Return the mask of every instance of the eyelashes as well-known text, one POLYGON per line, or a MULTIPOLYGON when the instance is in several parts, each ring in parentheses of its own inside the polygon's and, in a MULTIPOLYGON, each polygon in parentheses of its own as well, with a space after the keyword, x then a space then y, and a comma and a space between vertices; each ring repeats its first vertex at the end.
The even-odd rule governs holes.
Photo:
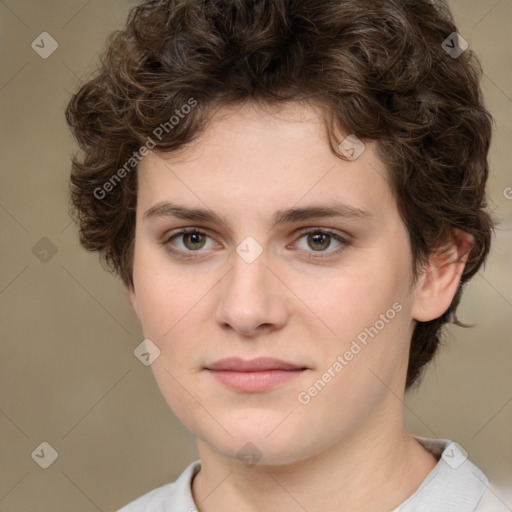
MULTIPOLYGON (((295 248, 302 239, 306 239, 305 248, 297 249, 302 256, 308 259, 324 259, 331 258, 339 254, 352 243, 351 239, 327 228, 315 228, 304 228, 296 234, 295 241, 285 247, 288 248, 295 248), (331 246, 333 241, 339 244, 337 248, 331 250, 331 246)), ((209 233, 199 228, 192 227, 182 229, 168 233, 161 242, 161 243, 171 255, 190 260, 197 258, 204 257, 207 253, 209 248, 215 250, 215 247, 222 247, 209 233), (182 248, 176 248, 173 242, 181 239, 182 248), (212 242, 208 248, 208 239, 212 242)))

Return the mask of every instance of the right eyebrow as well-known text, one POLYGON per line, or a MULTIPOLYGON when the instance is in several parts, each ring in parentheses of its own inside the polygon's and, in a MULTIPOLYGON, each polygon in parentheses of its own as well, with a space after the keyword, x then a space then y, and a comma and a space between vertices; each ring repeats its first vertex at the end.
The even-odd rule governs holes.
MULTIPOLYGON (((375 217, 373 212, 354 206, 341 203, 333 203, 324 205, 313 205, 302 207, 295 207, 275 212, 273 219, 273 223, 272 228, 284 224, 320 218, 327 218, 338 217, 348 219, 370 219, 375 217)), ((224 226, 229 229, 229 222, 222 216, 208 209, 200 208, 191 208, 165 201, 156 204, 150 208, 144 213, 143 218, 148 219, 159 217, 171 217, 194 222, 207 222, 216 223, 224 226)))
POLYGON ((221 216, 208 209, 198 208, 190 208, 168 202, 160 202, 148 209, 143 216, 144 219, 149 219, 157 217, 172 217, 184 220, 217 223, 226 226, 228 225, 227 221, 221 216))

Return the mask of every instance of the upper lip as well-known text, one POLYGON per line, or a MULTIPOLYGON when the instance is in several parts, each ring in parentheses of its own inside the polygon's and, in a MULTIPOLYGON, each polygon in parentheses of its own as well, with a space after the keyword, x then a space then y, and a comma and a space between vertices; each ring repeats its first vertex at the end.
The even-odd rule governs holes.
POLYGON ((214 363, 207 366, 206 369, 214 371, 227 371, 250 372, 274 370, 294 370, 305 369, 305 367, 281 360, 273 358, 262 357, 250 360, 244 360, 240 358, 228 358, 219 360, 214 363))

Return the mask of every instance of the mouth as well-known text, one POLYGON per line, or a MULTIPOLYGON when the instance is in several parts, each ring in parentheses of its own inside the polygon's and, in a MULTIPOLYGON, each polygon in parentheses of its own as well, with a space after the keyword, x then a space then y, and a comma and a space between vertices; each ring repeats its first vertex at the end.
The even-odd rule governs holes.
POLYGON ((308 368, 293 363, 271 358, 260 358, 246 361, 239 358, 229 358, 220 360, 206 367, 205 370, 212 374, 216 380, 231 389, 241 392, 261 392, 266 391, 297 377, 303 374, 308 368))

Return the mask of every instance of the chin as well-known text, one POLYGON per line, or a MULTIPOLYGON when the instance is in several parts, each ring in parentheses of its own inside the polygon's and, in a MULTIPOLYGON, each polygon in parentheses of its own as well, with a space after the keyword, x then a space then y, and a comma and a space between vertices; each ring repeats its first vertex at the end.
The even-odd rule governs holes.
POLYGON ((247 422, 239 422, 235 424, 224 424, 233 437, 231 437, 225 433, 212 437, 212 430, 207 430, 197 434, 203 442, 220 455, 226 458, 240 461, 250 467, 255 464, 277 466, 291 464, 307 458, 309 450, 312 454, 315 450, 313 446, 308 447, 307 441, 300 431, 292 422, 285 426, 286 420, 280 426, 279 422, 287 415, 281 415, 278 421, 266 422, 251 422, 249 417, 247 422))

